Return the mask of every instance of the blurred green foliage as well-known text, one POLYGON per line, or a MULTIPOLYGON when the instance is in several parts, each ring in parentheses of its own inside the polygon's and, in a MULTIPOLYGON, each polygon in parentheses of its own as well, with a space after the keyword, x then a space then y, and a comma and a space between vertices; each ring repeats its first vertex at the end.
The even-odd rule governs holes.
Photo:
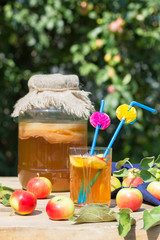
MULTIPOLYGON (((82 88, 92 92, 91 98, 98 111, 101 98, 106 100, 105 111, 112 117, 112 123, 108 129, 100 132, 97 141, 97 145, 107 146, 108 143, 119 122, 116 118, 115 111, 118 106, 124 103, 128 104, 133 100, 140 102, 156 109, 157 113, 154 115, 144 110, 137 108, 137 121, 134 125, 124 126, 114 144, 113 159, 115 161, 125 157, 130 157, 133 162, 137 162, 144 156, 155 155, 159 154, 160 138, 159 113, 160 109, 160 5, 159 0, 142 0, 144 1, 118 0, 113 1, 105 0, 84 1, 70 0, 27 0, 5 1, 1 0, 0 5, 0 91, 1 96, 0 113, 0 175, 16 175, 17 167, 17 123, 10 116, 16 101, 27 93, 27 82, 30 76, 37 73, 73 73, 79 75, 82 88)), ((93 128, 89 125, 89 144, 91 144, 94 132, 93 128)))

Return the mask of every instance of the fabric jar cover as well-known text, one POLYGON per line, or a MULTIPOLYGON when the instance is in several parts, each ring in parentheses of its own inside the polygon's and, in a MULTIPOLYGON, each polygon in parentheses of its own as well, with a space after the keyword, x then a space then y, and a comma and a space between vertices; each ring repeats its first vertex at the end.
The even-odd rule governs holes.
POLYGON ((48 109, 52 108, 56 110, 64 110, 67 114, 71 115, 75 115, 76 117, 81 118, 88 119, 91 112, 94 112, 94 108, 88 96, 90 93, 79 89, 79 79, 77 75, 71 75, 54 74, 40 75, 35 75, 30 78, 28 82, 29 92, 25 96, 18 100, 14 107, 14 110, 11 117, 17 117, 27 111, 34 109, 48 109))

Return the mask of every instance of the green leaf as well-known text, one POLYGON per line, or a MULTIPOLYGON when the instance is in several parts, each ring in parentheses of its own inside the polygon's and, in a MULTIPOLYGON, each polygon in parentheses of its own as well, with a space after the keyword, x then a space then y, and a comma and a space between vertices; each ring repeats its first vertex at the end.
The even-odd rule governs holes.
POLYGON ((129 91, 126 90, 121 92, 122 96, 126 101, 131 102, 133 100, 132 95, 129 91))
POLYGON ((96 77, 96 82, 99 87, 103 82, 106 82, 109 78, 107 74, 105 69, 101 69, 103 70, 99 70, 96 77))
POLYGON ((125 168, 122 169, 118 171, 114 171, 113 174, 113 176, 118 177, 127 177, 129 174, 128 170, 125 168))
POLYGON ((120 212, 132 213, 133 211, 129 208, 123 208, 119 210, 121 211, 120 212))
POLYGON ((97 71, 98 71, 98 69, 97 65, 96 65, 92 63, 86 63, 86 64, 80 67, 80 71, 83 76, 87 75, 92 72, 93 73, 97 71))
POLYGON ((151 168, 148 170, 151 174, 155 176, 157 172, 158 168, 159 167, 155 167, 151 168))
POLYGON ((16 191, 13 189, 5 186, 1 187, 3 188, 3 190, 12 192, 16 191))
POLYGON ((156 180, 156 177, 150 172, 146 170, 141 170, 140 175, 140 176, 143 180, 144 182, 148 182, 156 180))
POLYGON ((5 206, 10 206, 10 202, 9 202, 11 194, 14 192, 14 189, 4 186, 1 186, 0 184, 0 199, 2 199, 0 202, 1 203, 5 206))
POLYGON ((119 223, 118 229, 120 236, 125 237, 130 230, 131 229, 131 225, 135 224, 135 219, 131 218, 130 217, 130 212, 133 212, 129 209, 123 209, 118 213, 115 212, 107 206, 106 205, 96 204, 89 204, 89 205, 82 207, 79 212, 79 216, 74 216, 68 220, 78 223, 93 222, 104 222, 113 221, 117 220, 119 223))
POLYGON ((72 47, 70 49, 71 53, 74 53, 78 51, 79 49, 79 45, 77 44, 76 44, 72 45, 72 47))
POLYGON ((8 194, 5 194, 3 197, 2 201, 0 202, 5 206, 10 206, 10 196, 12 195, 8 194))
POLYGON ((118 228, 119 234, 120 236, 125 237, 128 233, 130 231, 132 223, 133 224, 135 224, 135 219, 132 218, 132 222, 131 224, 131 219, 129 213, 125 212, 120 212, 118 213, 120 217, 119 218, 119 224, 118 228))
POLYGON ((90 51, 90 48, 88 44, 84 44, 83 43, 82 48, 81 50, 84 56, 88 55, 90 51))
POLYGON ((97 19, 97 13, 93 11, 89 13, 88 16, 89 18, 93 19, 97 19))
POLYGON ((81 208, 79 212, 79 216, 75 217, 76 218, 71 218, 71 221, 74 221, 78 223, 91 222, 102 222, 107 221, 105 222, 111 221, 115 221, 116 219, 116 213, 107 206, 106 205, 96 204, 90 204, 81 208))
POLYGON ((160 206, 156 207, 154 207, 149 213, 145 208, 143 215, 143 220, 144 224, 143 229, 146 230, 147 230, 152 227, 158 225, 160 225, 160 206))
POLYGON ((76 51, 73 57, 73 62, 76 64, 80 62, 83 62, 84 61, 84 57, 81 53, 77 52, 76 51))
POLYGON ((121 160, 116 163, 116 167, 117 169, 121 169, 122 166, 127 162, 128 162, 129 158, 125 158, 124 160, 121 160))
POLYGON ((132 76, 131 74, 127 73, 125 77, 123 79, 123 84, 126 85, 130 83, 132 76))
POLYGON ((77 217, 75 216, 71 216, 73 217, 69 218, 70 221, 76 221, 77 217))
POLYGON ((14 189, 4 186, 1 186, 0 184, 0 199, 2 199, 5 194, 7 194, 11 195, 14 191, 14 189))
POLYGON ((156 206, 158 207, 154 207, 150 212, 150 214, 151 214, 153 218, 157 219, 158 222, 160 219, 160 206, 156 206))
POLYGON ((88 34, 88 38, 92 39, 97 38, 97 37, 102 31, 103 30, 102 27, 96 27, 96 28, 89 32, 88 34))
POLYGON ((160 167, 160 153, 155 161, 156 166, 157 164, 157 167, 160 167))
POLYGON ((154 156, 152 157, 148 157, 144 158, 141 160, 140 165, 143 170, 147 170, 152 167, 153 167, 155 158, 154 156))
POLYGON ((120 100, 120 96, 119 92, 114 92, 109 94, 108 94, 104 99, 107 104, 105 104, 104 109, 105 112, 110 112, 111 116, 111 117, 115 117, 115 111, 113 111, 113 108, 116 108, 118 105, 120 100))

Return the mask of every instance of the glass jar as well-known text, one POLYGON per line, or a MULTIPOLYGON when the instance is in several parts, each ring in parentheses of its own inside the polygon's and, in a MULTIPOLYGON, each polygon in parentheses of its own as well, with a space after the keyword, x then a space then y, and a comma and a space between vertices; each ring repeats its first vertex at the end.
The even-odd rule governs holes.
POLYGON ((63 111, 60 111, 52 109, 48 110, 44 109, 38 110, 34 109, 26 112, 22 115, 19 116, 19 131, 18 154, 18 174, 19 180, 23 188, 25 189, 27 184, 30 179, 38 174, 43 177, 47 177, 52 183, 53 191, 69 191, 69 147, 87 146, 87 121, 83 119, 69 115, 63 111))

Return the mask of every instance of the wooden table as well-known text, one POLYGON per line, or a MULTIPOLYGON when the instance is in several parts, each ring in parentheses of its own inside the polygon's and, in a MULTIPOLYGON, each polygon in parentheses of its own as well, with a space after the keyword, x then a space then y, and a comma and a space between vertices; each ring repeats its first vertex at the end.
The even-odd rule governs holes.
MULTIPOLYGON (((36 210, 32 214, 24 216, 19 215, 14 213, 11 207, 6 207, 0 204, 0 240, 31 240, 35 239, 40 240, 84 240, 89 240, 93 239, 98 240, 118 240, 123 238, 118 235, 117 226, 117 222, 90 223, 77 225, 69 221, 54 221, 49 219, 46 213, 45 208, 47 203, 50 198, 57 194, 52 193, 48 199, 38 200, 36 210)), ((130 240, 134 239, 145 240, 155 240, 160 239, 160 226, 153 227, 153 228, 147 231, 142 230, 143 225, 142 218, 144 208, 150 211, 153 207, 149 205, 143 204, 141 209, 139 211, 132 213, 132 216, 137 219, 137 224, 132 229, 125 239, 129 239, 130 240)), ((0 184, 16 189, 20 189, 21 187, 17 177, 0 177, 0 184)), ((112 200, 111 206, 114 210, 118 211, 115 200, 112 200)), ((69 193, 59 193, 61 194, 69 196, 69 193)))

